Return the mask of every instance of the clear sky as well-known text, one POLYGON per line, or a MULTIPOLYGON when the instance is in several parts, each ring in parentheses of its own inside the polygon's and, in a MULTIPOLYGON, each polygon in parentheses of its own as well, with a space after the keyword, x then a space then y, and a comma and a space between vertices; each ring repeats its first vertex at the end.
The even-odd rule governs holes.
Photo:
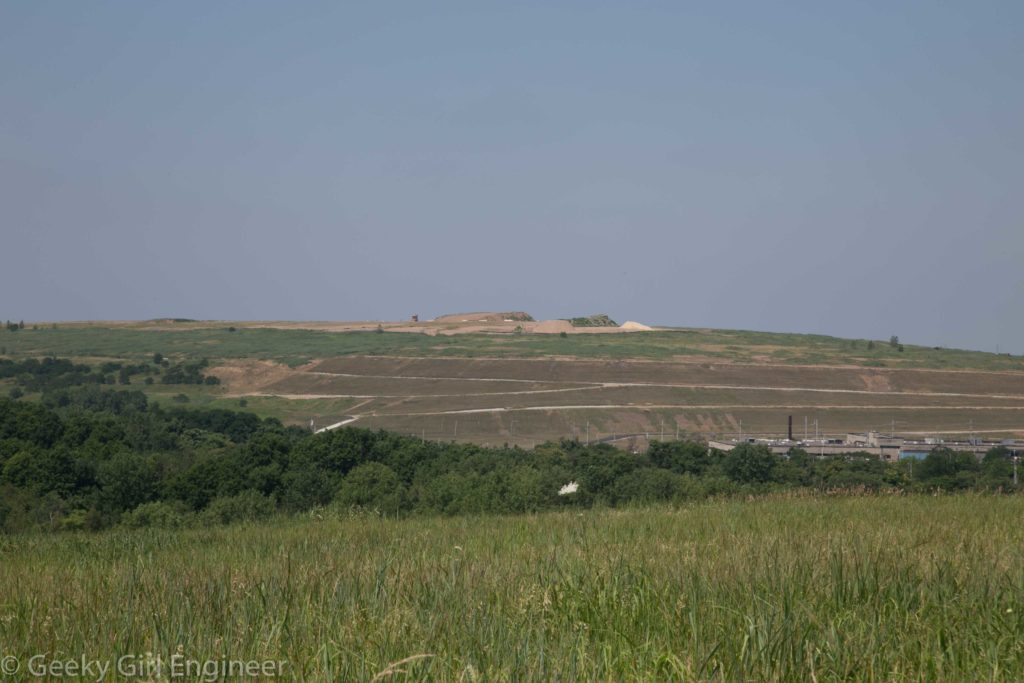
POLYGON ((35 320, 176 317, 234 319, 397 319, 471 310, 525 310, 541 318, 605 312, 621 321, 835 334, 1024 353, 1024 2, 1002 2, 461 2, 23 2, 0 3, 0 318, 35 320))

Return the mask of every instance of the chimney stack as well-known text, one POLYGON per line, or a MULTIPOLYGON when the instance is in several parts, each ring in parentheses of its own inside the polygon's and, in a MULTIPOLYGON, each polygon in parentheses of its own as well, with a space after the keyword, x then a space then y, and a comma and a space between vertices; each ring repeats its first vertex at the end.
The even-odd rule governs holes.
POLYGON ((793 419, 792 415, 788 415, 788 440, 793 442, 793 419))

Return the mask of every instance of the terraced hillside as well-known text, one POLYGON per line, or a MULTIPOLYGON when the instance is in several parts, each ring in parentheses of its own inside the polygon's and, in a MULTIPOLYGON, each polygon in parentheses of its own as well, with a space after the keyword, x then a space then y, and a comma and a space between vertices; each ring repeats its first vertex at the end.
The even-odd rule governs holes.
POLYGON ((679 433, 726 436, 783 433, 790 414, 802 435, 805 422, 830 435, 873 429, 924 434, 1024 434, 1024 359, 1007 355, 907 346, 902 351, 887 343, 816 336, 691 329, 600 335, 492 334, 470 333, 439 336, 403 332, 331 331, 320 324, 305 330, 299 324, 193 323, 48 325, 1 335, 0 349, 14 357, 51 354, 88 360, 143 359, 157 352, 179 359, 209 358, 220 387, 141 386, 156 400, 187 399, 193 403, 237 407, 299 423, 324 427, 340 423, 390 429, 431 438, 528 445, 554 438, 609 439, 628 434, 670 438, 679 433))
POLYGON ((669 437, 681 432, 709 434, 784 433, 788 415, 794 415, 801 430, 805 416, 827 433, 893 428, 905 433, 1012 432, 1024 429, 1024 374, 1007 372, 734 364, 633 360, 388 358, 359 356, 328 359, 304 366, 286 378, 260 388, 259 394, 305 398, 358 400, 347 412, 362 426, 379 427, 436 438, 460 438, 492 443, 506 441, 527 444, 545 439, 572 436, 594 439, 641 433, 669 437))

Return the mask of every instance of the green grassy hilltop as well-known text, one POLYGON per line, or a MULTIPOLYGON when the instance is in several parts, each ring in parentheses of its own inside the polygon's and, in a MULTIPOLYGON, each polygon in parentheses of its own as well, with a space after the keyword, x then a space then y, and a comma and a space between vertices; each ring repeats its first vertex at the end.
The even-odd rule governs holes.
POLYGON ((817 335, 721 330, 689 329, 611 334, 575 334, 564 337, 552 334, 472 334, 433 335, 396 332, 345 331, 333 332, 310 329, 279 329, 224 322, 167 324, 162 326, 83 324, 31 327, 15 332, 0 331, 0 345, 11 355, 54 355, 71 357, 142 358, 156 351, 193 358, 263 358, 296 364, 318 358, 349 355, 453 357, 561 357, 666 360, 697 357, 726 362, 845 365, 887 367, 1024 371, 1024 357, 974 351, 905 345, 901 351, 887 341, 855 340, 817 335))

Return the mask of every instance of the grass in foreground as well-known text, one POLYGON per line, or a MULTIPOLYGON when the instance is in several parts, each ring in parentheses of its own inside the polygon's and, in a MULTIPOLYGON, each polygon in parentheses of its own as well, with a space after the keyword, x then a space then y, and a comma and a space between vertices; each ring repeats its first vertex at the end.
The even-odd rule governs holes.
POLYGON ((396 680, 1008 680, 1024 679, 1024 498, 969 496, 939 497, 780 498, 743 502, 712 502, 676 509, 555 513, 528 517, 388 520, 363 517, 285 519, 266 526, 0 539, 0 650, 24 659, 37 651, 110 660, 127 653, 184 654, 192 658, 287 659, 289 680, 368 680, 394 662, 418 654, 432 655, 407 663, 396 680))

